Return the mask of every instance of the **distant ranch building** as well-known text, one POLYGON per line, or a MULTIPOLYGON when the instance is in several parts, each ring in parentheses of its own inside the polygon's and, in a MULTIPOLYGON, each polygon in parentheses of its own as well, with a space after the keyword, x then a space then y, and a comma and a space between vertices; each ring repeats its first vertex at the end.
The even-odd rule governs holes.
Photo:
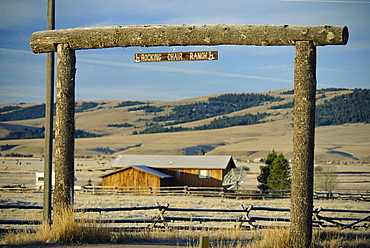
POLYGON ((255 158, 254 160, 253 158, 253 163, 262 163, 265 161, 261 158, 255 158))
POLYGON ((236 167, 232 156, 195 156, 149 155, 119 155, 112 164, 114 171, 102 176, 102 186, 129 187, 141 187, 145 186, 152 187, 179 186, 206 187, 221 187, 224 176, 232 169, 236 167))

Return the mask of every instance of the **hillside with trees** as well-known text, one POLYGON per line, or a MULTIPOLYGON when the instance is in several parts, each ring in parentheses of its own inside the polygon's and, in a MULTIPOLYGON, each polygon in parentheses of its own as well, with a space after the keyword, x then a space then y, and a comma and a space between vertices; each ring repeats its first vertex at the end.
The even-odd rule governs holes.
POLYGON ((17 106, 5 106, 0 108, 0 113, 1 113, 17 110, 22 108, 18 106, 17 106))
POLYGON ((120 102, 119 104, 114 107, 116 108, 125 107, 139 105, 145 104, 149 104, 149 102, 135 101, 123 101, 125 102, 120 102))
MULTIPOLYGON (((124 101, 115 105, 114 108, 130 107, 124 111, 142 111, 147 115, 156 115, 149 119, 145 119, 147 128, 140 133, 151 133, 161 130, 161 132, 178 131, 203 130, 227 127, 241 125, 251 125, 259 123, 261 115, 258 112, 258 117, 246 116, 240 116, 236 118, 226 118, 222 116, 238 111, 284 100, 284 97, 277 97, 267 94, 244 93, 238 94, 229 93, 220 95, 216 97, 209 97, 207 101, 198 101, 184 104, 169 106, 157 106, 153 103, 140 101, 124 101), (210 124, 205 126, 189 128, 173 128, 174 125, 202 120, 219 116, 219 118, 210 124), (242 117, 250 119, 257 118, 259 121, 241 121, 242 117), (165 112, 165 109, 170 110, 165 112)), ((316 106, 316 126, 339 125, 347 123, 370 123, 370 89, 356 89, 352 92, 347 94, 341 94, 330 99, 326 99, 326 93, 333 92, 348 91, 348 89, 343 89, 328 88, 326 89, 317 89, 317 99, 324 99, 322 104, 316 106)), ((25 107, 20 104, 17 106, 5 106, 0 109, 0 121, 10 121, 25 120, 41 118, 45 117, 45 104, 41 104, 25 107)), ((90 102, 85 102, 80 103, 76 103, 75 112, 80 113, 97 110, 103 108, 106 103, 90 102)), ((286 109, 291 109, 295 106, 293 100, 282 104, 269 106, 267 109, 273 110, 286 109)), ((280 93, 281 96, 294 94, 294 90, 287 90, 280 93)), ((118 124, 114 127, 122 127, 124 124, 118 124)))
MULTIPOLYGON (((263 122, 263 119, 271 114, 257 112, 256 114, 238 115, 229 117, 225 115, 249 108, 257 107, 267 104, 267 110, 293 109, 294 105, 294 101, 289 101, 282 104, 269 104, 286 99, 282 96, 294 94, 294 90, 286 90, 279 93, 281 97, 268 94, 243 93, 239 94, 233 93, 224 94, 214 97, 210 97, 205 101, 196 101, 185 104, 158 106, 154 102, 132 101, 122 101, 112 107, 115 108, 124 108, 123 112, 135 112, 142 111, 148 118, 137 118, 136 122, 140 122, 145 121, 145 128, 140 128, 140 125, 129 124, 127 121, 119 124, 105 124, 106 127, 120 128, 123 127, 134 129, 131 134, 140 134, 204 130, 217 129, 245 125, 253 125, 263 122), (177 126, 180 124, 208 119, 209 118, 215 118, 208 124, 190 127, 177 126)), ((370 123, 370 89, 356 89, 347 94, 340 94, 330 99, 326 99, 326 94, 333 92, 349 91, 345 89, 326 88, 317 90, 317 99, 323 99, 323 103, 316 106, 316 126, 339 125, 347 123, 370 123)), ((21 104, 14 106, 5 106, 0 108, 0 121, 8 121, 27 120, 45 117, 45 104, 41 104, 25 107, 21 104)), ((41 131, 31 128, 18 132, 10 132, 4 139, 29 139, 42 137, 41 131)), ((84 102, 76 103, 75 109, 75 113, 91 112, 105 107, 106 102, 84 102)), ((79 137, 96 137, 95 134, 79 133, 79 137)), ((279 115, 278 112, 273 115, 279 115)), ((135 115, 143 115, 138 113, 135 115)))
MULTIPOLYGON (((22 131, 19 131, 11 132, 5 136, 6 137, 0 139, 1 140, 23 139, 42 139, 45 137, 44 134, 45 129, 44 127, 42 128, 36 128, 26 129, 22 131)), ((99 135, 81 130, 76 129, 78 130, 75 130, 75 138, 85 138, 100 137, 103 135, 99 135)))
POLYGON ((324 104, 317 105, 316 110, 316 126, 339 125, 347 123, 370 123, 370 89, 356 89, 351 93, 337 96, 329 100, 324 100, 324 104))
POLYGON ((230 117, 224 116, 214 119, 210 124, 206 124, 199 126, 195 126, 191 128, 182 127, 182 126, 175 127, 171 126, 172 127, 166 127, 165 125, 156 123, 142 131, 138 132, 140 133, 134 131, 133 134, 146 134, 151 133, 174 132, 187 131, 204 130, 219 129, 233 126, 250 125, 261 123, 261 120, 270 114, 264 113, 257 113, 257 115, 248 114, 241 116, 236 116, 230 117))
POLYGON ((5 109, 3 108, 10 109, 5 113, 0 114, 0 121, 8 121, 23 120, 40 118, 45 117, 45 104, 39 104, 41 105, 36 105, 28 107, 21 108, 23 107, 18 106, 18 107, 6 106, 2 108, 5 109))
MULTIPOLYGON (((347 91, 351 89, 343 88, 320 88, 316 90, 316 94, 322 94, 326 92, 330 92, 347 91)), ((294 89, 290 89, 292 90, 286 90, 279 93, 282 95, 293 95, 294 93, 294 89)))
MULTIPOLYGON (((171 101, 152 100, 148 101, 116 100, 76 101, 76 139, 76 146, 80 155, 86 156, 108 154, 100 147, 109 147, 109 154, 117 153, 142 154, 188 154, 188 150, 193 147, 212 147, 206 152, 214 155, 227 154, 244 160, 265 157, 271 149, 276 148, 291 160, 291 146, 293 131, 293 90, 289 89, 260 93, 246 93, 224 94, 171 101), (97 137, 92 139, 83 139, 88 137, 97 137)), ((333 161, 338 160, 369 161, 368 145, 369 135, 369 94, 369 89, 317 89, 317 119, 320 127, 316 129, 317 139, 320 140, 315 150, 317 161, 333 161), (355 124, 340 125, 340 123, 353 123, 355 124)), ((0 104, 0 145, 9 153, 33 154, 40 157, 44 148, 43 133, 45 105, 34 103, 21 103, 17 104, 0 104)))
POLYGON ((142 110, 143 111, 147 114, 154 113, 156 113, 164 111, 164 108, 162 107, 158 107, 147 104, 148 105, 141 105, 143 106, 129 108, 128 111, 138 111, 142 110))
POLYGON ((99 104, 100 103, 92 102, 82 102, 80 105, 76 103, 75 109, 75 113, 83 112, 84 111, 97 107, 99 104))
MULTIPOLYGON (((0 109, 0 121, 8 121, 25 120, 32 119, 41 118, 45 117, 45 108, 46 108, 45 104, 38 104, 40 105, 29 106, 31 107, 11 106, 5 106, 1 108, 0 109)), ((101 104, 94 102, 83 102, 80 104, 76 103, 75 106, 75 113, 79 113, 95 108, 100 105, 104 105, 106 103, 101 103, 101 104)), ((54 116, 55 114, 55 103, 54 105, 54 116)))
POLYGON ((279 97, 275 97, 265 94, 249 94, 244 93, 240 94, 224 94, 217 97, 212 97, 208 98, 208 101, 196 102, 188 104, 174 106, 169 114, 153 117, 147 128, 138 132, 134 130, 133 134, 144 134, 151 133, 172 132, 187 131, 216 129, 244 125, 251 125, 260 123, 262 119, 269 115, 268 113, 247 114, 248 115, 230 117, 224 116, 227 114, 253 107, 259 106, 267 102, 281 101, 283 99, 279 97), (181 126, 173 127, 173 125, 201 120, 216 116, 222 116, 216 119, 215 119, 209 124, 190 128, 186 128, 181 126))
MULTIPOLYGON (((329 100, 325 99, 323 104, 317 104, 316 109, 316 126, 339 125, 350 123, 370 123, 370 89, 356 89, 351 93, 339 95, 329 100)), ((294 101, 283 104, 269 107, 269 109, 288 109, 294 107, 294 101)), ((321 94, 317 99, 325 98, 325 92, 333 91, 329 89, 322 89, 318 90, 318 94, 321 94)), ((289 91, 285 91, 280 94, 294 94, 293 90, 289 91)), ((345 89, 338 89, 338 91, 343 90, 347 90, 345 89)))
POLYGON ((286 109, 293 108, 294 106, 294 102, 292 101, 284 104, 278 105, 277 105, 269 107, 269 109, 286 109))
POLYGON ((174 106, 171 113, 164 116, 153 117, 152 121, 157 122, 165 122, 167 126, 173 125, 205 119, 212 117, 225 115, 234 112, 264 104, 266 102, 280 101, 284 99, 278 97, 274 97, 266 94, 248 94, 244 93, 240 94, 233 94, 224 94, 217 97, 212 97, 208 98, 208 101, 201 102, 197 102, 189 104, 174 106))

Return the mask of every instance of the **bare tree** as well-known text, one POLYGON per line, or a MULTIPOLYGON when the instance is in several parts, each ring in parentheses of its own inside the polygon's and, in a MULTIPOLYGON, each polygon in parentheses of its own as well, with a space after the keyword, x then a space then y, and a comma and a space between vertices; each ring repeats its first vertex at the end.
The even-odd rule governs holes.
POLYGON ((315 172, 315 189, 327 192, 327 196, 331 198, 333 191, 337 188, 339 181, 338 182, 337 166, 334 164, 327 164, 329 165, 319 166, 321 167, 316 167, 315 172))

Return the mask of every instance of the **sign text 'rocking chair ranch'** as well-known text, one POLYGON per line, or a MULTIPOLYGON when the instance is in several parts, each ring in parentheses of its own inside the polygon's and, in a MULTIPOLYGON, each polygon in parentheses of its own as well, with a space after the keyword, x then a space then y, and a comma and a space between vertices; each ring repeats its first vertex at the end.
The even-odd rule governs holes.
POLYGON ((194 61, 205 60, 207 61, 218 60, 218 51, 199 51, 195 52, 182 52, 160 53, 136 53, 134 56, 134 61, 137 62, 156 62, 177 61, 194 61))

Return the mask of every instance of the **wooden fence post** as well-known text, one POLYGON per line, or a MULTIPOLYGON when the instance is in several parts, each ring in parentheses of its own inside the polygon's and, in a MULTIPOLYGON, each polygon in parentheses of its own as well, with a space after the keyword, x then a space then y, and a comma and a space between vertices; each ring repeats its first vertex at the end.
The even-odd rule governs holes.
POLYGON ((291 200, 291 215, 290 234, 293 247, 309 247, 312 240, 312 222, 313 200, 313 169, 314 147, 315 115, 316 74, 316 48, 312 41, 296 41, 296 56, 294 64, 294 126, 293 149, 292 183, 291 200))
POLYGON ((202 248, 209 248, 209 237, 207 236, 201 236, 200 239, 200 243, 199 247, 202 248))
POLYGON ((63 213, 63 210, 73 208, 74 172, 74 147, 75 125, 74 119, 75 109, 75 66, 76 62, 75 51, 70 48, 68 44, 58 44, 57 47, 58 55, 57 64, 58 68, 56 86, 57 84, 56 105, 55 143, 55 185, 53 201, 54 216, 63 213))

